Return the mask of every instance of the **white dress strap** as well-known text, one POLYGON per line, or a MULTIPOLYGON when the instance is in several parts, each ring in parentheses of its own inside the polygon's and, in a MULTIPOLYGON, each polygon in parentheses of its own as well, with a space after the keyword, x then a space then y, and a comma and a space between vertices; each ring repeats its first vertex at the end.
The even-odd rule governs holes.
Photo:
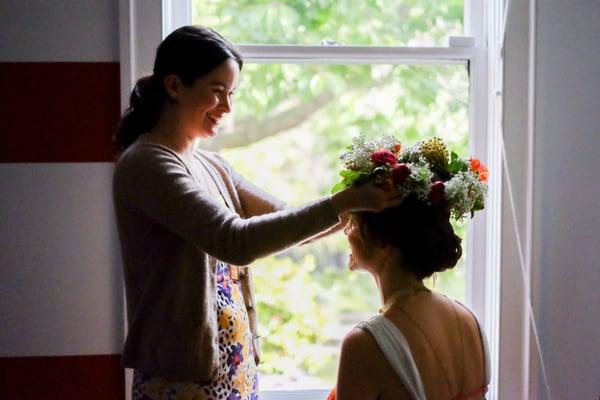
POLYGON ((406 339, 402 333, 392 322, 382 315, 376 315, 369 320, 361 322, 356 326, 371 333, 387 359, 413 399, 418 400, 424 400, 426 399, 421 378, 413 358, 410 348, 406 339))

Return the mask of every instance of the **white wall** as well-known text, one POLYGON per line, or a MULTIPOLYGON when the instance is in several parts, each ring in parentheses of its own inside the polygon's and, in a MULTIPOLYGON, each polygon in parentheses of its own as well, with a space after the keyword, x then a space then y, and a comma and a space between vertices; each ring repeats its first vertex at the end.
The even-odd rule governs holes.
POLYGON ((500 399, 600 399, 600 262, 596 251, 600 248, 600 54, 600 0, 520 1, 512 0, 508 19, 504 52, 503 123, 508 174, 504 174, 503 191, 501 331, 500 348, 502 352, 498 392, 500 399), (533 328, 530 322, 517 238, 523 247, 525 262, 528 256, 528 162, 533 156, 533 181, 531 253, 531 291, 534 319, 538 330, 549 389, 545 386, 533 328), (529 114, 529 74, 530 50, 534 57, 533 94, 534 106, 529 114), (534 123, 533 140, 530 147, 528 126, 531 117, 534 123), (530 22, 533 15, 535 43, 530 43, 530 22), (512 190, 515 215, 513 219, 509 186, 512 190))
POLYGON ((512 1, 510 12, 507 22, 504 51, 503 130, 507 167, 508 173, 503 174, 501 268, 501 285, 500 320, 501 334, 499 342, 500 359, 498 389, 499 398, 503 400, 528 399, 527 379, 522 378, 527 375, 528 366, 524 354, 527 350, 525 329, 527 321, 525 287, 521 262, 519 251, 519 239, 524 251, 527 247, 527 196, 528 178, 527 169, 530 153, 527 130, 529 118, 528 102, 529 84, 528 72, 529 56, 529 1, 512 1))
POLYGON ((123 399, 123 372, 119 362, 124 333, 122 275, 111 193, 113 165, 110 146, 110 137, 119 117, 119 17, 117 0, 21 0, 0 2, 0 111, 0 123, 4 151, 0 153, 0 325, 0 375, 2 379, 0 399, 75 398, 98 399, 123 399), (73 162, 73 149, 84 155, 73 162), (107 87, 99 87, 98 82, 105 82, 107 87))
MULTIPOLYGON (((552 399, 600 399, 600 22, 600 0, 575 0, 549 1, 537 0, 537 52, 535 156, 535 198, 533 286, 543 352, 547 366, 552 399)), ((532 385, 534 399, 546 399, 543 386, 532 385)))
POLYGON ((0 61, 19 62, 77 61, 96 62, 119 61, 118 32, 118 0, 20 0, 18 1, 0 1, 0 61))
MULTIPOLYGON (((0 335, 0 357, 96 354, 117 354, 121 352, 123 326, 121 273, 111 195, 113 162, 31 162, 26 152, 22 152, 22 158, 15 163, 0 162, 0 187, 3 194, 0 198, 0 312, 4 325, 0 335)), ((109 66, 118 60, 118 4, 116 0, 91 1, 65 0, 2 2, 0 8, 0 62, 31 63, 43 74, 48 62, 56 62, 74 69, 92 62, 109 66)), ((64 134, 72 128, 70 111, 75 104, 47 104, 47 98, 62 98, 45 92, 41 85, 36 92, 29 93, 31 104, 41 107, 31 118, 47 118, 46 110, 50 108, 65 122, 63 131, 50 132, 50 136, 64 147, 72 145, 64 134)), ((11 146, 16 135, 36 135, 28 130, 25 122, 23 132, 2 132, 5 145, 11 146)), ((94 104, 100 115, 115 107, 104 103, 94 104)), ((31 153, 37 152, 44 142, 33 140, 29 146, 31 153)), ((83 81, 81 86, 70 90, 85 92, 94 86, 83 81)), ((40 82, 48 82, 69 77, 48 76, 40 82)), ((92 135, 89 131, 77 130, 76 135, 92 135)), ((8 121, 12 116, 2 115, 0 123, 8 121)), ((114 100, 118 101, 120 93, 114 92, 114 100)), ((48 124, 46 129, 56 129, 56 125, 48 124)), ((110 137, 111 131, 98 133, 110 137)))

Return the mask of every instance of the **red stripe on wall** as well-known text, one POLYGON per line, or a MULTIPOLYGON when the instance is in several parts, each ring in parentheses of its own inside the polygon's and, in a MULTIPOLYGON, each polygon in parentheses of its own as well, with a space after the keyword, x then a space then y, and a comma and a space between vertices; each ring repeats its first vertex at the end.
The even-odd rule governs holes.
POLYGON ((93 355, 88 356, 27 357, 0 358, 0 399, 7 400, 38 400, 42 399, 51 400, 55 399, 66 400, 75 399, 98 400, 125 400, 125 383, 124 370, 121 366, 121 355, 93 355))
POLYGON ((0 148, 0 162, 95 162, 114 161, 115 153, 112 143, 112 135, 118 123, 120 115, 120 90, 119 63, 110 62, 102 63, 68 62, 66 63, 0 63, 0 133, 2 141, 0 148))

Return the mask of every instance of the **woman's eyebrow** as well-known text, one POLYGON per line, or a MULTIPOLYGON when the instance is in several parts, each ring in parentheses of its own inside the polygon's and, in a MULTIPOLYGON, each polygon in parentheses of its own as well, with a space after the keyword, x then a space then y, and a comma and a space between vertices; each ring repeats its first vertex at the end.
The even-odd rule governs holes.
MULTIPOLYGON (((211 84, 213 86, 220 86, 224 88, 225 88, 229 87, 224 83, 217 81, 216 81, 211 84)), ((230 88, 230 91, 235 91, 239 87, 239 83, 230 88)))

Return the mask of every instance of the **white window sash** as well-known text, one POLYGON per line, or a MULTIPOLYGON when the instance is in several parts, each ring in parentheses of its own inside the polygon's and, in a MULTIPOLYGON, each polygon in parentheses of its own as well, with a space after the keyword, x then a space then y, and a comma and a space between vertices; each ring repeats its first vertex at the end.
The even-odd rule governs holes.
POLYGON ((314 46, 306 45, 238 45, 246 61, 253 63, 291 63, 306 64, 310 63, 333 64, 447 64, 463 63, 474 59, 476 52, 473 47, 413 47, 324 45, 314 46))

